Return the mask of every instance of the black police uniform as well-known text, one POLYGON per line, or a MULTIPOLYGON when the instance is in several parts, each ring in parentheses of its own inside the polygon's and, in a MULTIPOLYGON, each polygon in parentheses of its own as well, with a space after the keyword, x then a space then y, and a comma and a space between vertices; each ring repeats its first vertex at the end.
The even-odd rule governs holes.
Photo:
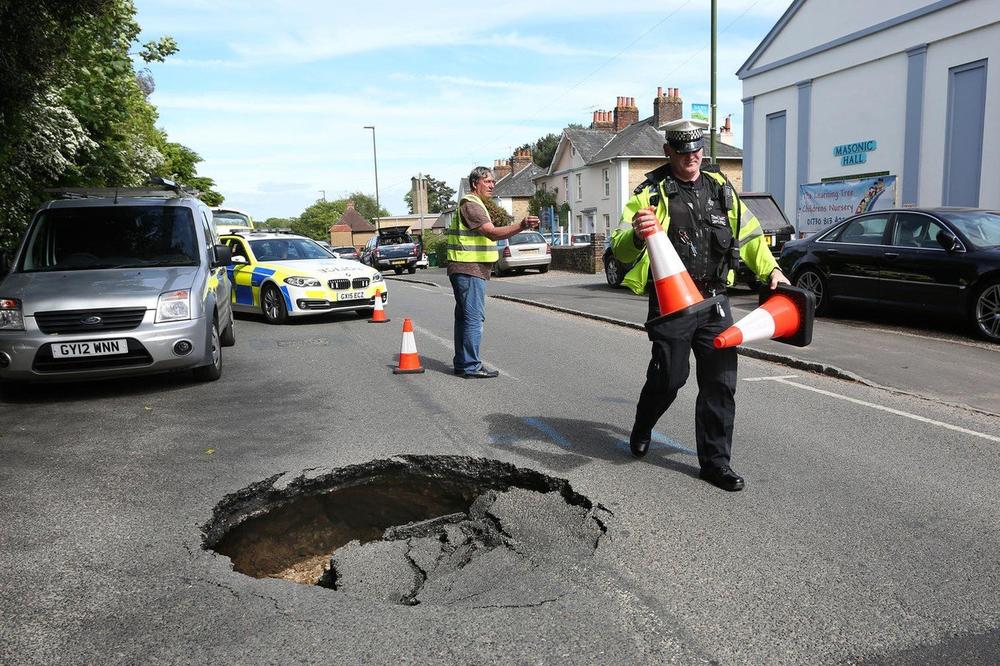
MULTIPOLYGON (((695 284, 705 298, 716 299, 716 306, 673 316, 650 327, 648 332, 652 345, 652 355, 637 406, 633 437, 638 433, 646 439, 659 419, 669 407, 688 378, 690 352, 694 351, 699 392, 696 401, 696 437, 699 462, 703 470, 715 470, 729 466, 734 421, 737 368, 736 348, 714 349, 713 339, 734 322, 726 292, 726 278, 730 267, 734 241, 726 210, 724 188, 702 174, 693 184, 671 178, 668 167, 663 189, 668 195, 669 226, 667 234, 695 284)), ((655 288, 649 285, 649 320, 660 315, 655 288)))

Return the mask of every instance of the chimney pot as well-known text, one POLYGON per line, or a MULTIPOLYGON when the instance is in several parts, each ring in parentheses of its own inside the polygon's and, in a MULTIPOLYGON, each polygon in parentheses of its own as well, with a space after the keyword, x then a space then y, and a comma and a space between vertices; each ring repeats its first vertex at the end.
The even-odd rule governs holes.
POLYGON ((680 90, 679 88, 675 88, 675 95, 678 99, 679 98, 681 97, 680 90))
POLYGON ((657 97, 662 97, 663 95, 663 91, 662 87, 658 87, 657 90, 657 97))

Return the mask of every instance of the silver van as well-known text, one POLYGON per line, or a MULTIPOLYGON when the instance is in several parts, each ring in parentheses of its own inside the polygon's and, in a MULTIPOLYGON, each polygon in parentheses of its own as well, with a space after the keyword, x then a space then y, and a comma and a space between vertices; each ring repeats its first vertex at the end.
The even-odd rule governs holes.
POLYGON ((212 381, 221 377, 223 346, 235 345, 235 328, 231 302, 231 286, 225 268, 230 259, 230 249, 218 241, 210 209, 196 197, 168 183, 163 189, 136 188, 64 190, 62 199, 50 201, 37 212, 12 263, 0 257, 0 382, 89 379, 190 369, 197 380, 212 381))

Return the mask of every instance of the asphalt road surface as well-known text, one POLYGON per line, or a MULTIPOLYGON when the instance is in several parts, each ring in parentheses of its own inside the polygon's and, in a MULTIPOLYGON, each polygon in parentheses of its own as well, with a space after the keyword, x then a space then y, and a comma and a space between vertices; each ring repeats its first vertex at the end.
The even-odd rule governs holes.
MULTIPOLYGON (((451 374, 451 293, 440 286, 392 281, 387 324, 371 324, 352 315, 326 316, 274 328, 255 318, 239 319, 237 347, 225 350, 223 379, 210 385, 175 377, 41 387, 4 399, 0 424, 0 663, 680 663, 684 664, 995 663, 1000 653, 1000 519, 1000 427, 990 413, 741 356, 734 467, 747 478, 747 490, 730 495, 697 479, 693 416, 696 390, 692 380, 657 426, 652 450, 641 462, 628 455, 627 436, 649 353, 644 333, 634 329, 499 299, 489 299, 483 357, 502 373, 496 380, 464 380, 451 374), (404 455, 485 457, 569 482, 572 490, 603 510, 606 531, 585 555, 533 558, 546 577, 501 561, 478 561, 480 583, 518 587, 527 600, 489 597, 475 588, 452 603, 395 604, 342 591, 237 573, 229 558, 202 547, 217 503, 264 479, 279 489, 354 466, 404 455), (424 374, 394 375, 403 317, 412 317, 424 374)), ((505 516, 520 517, 536 531, 501 526, 516 553, 544 544, 529 496, 512 499, 505 516)), ((555 523, 546 536, 553 543, 580 535, 555 523)))

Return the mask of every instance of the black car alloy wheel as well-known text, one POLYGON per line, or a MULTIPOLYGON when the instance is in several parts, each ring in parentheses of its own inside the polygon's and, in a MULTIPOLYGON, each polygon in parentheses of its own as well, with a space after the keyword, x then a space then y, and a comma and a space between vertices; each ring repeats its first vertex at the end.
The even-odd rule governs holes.
POLYGON ((825 279, 816 269, 806 269, 799 273, 795 280, 795 286, 799 287, 808 291, 812 292, 815 298, 815 314, 824 314, 830 310, 829 297, 827 290, 825 279))
POLYGON ((974 306, 975 325, 978 333, 987 339, 996 342, 1000 342, 1000 282, 993 281, 982 288, 977 295, 974 306))

